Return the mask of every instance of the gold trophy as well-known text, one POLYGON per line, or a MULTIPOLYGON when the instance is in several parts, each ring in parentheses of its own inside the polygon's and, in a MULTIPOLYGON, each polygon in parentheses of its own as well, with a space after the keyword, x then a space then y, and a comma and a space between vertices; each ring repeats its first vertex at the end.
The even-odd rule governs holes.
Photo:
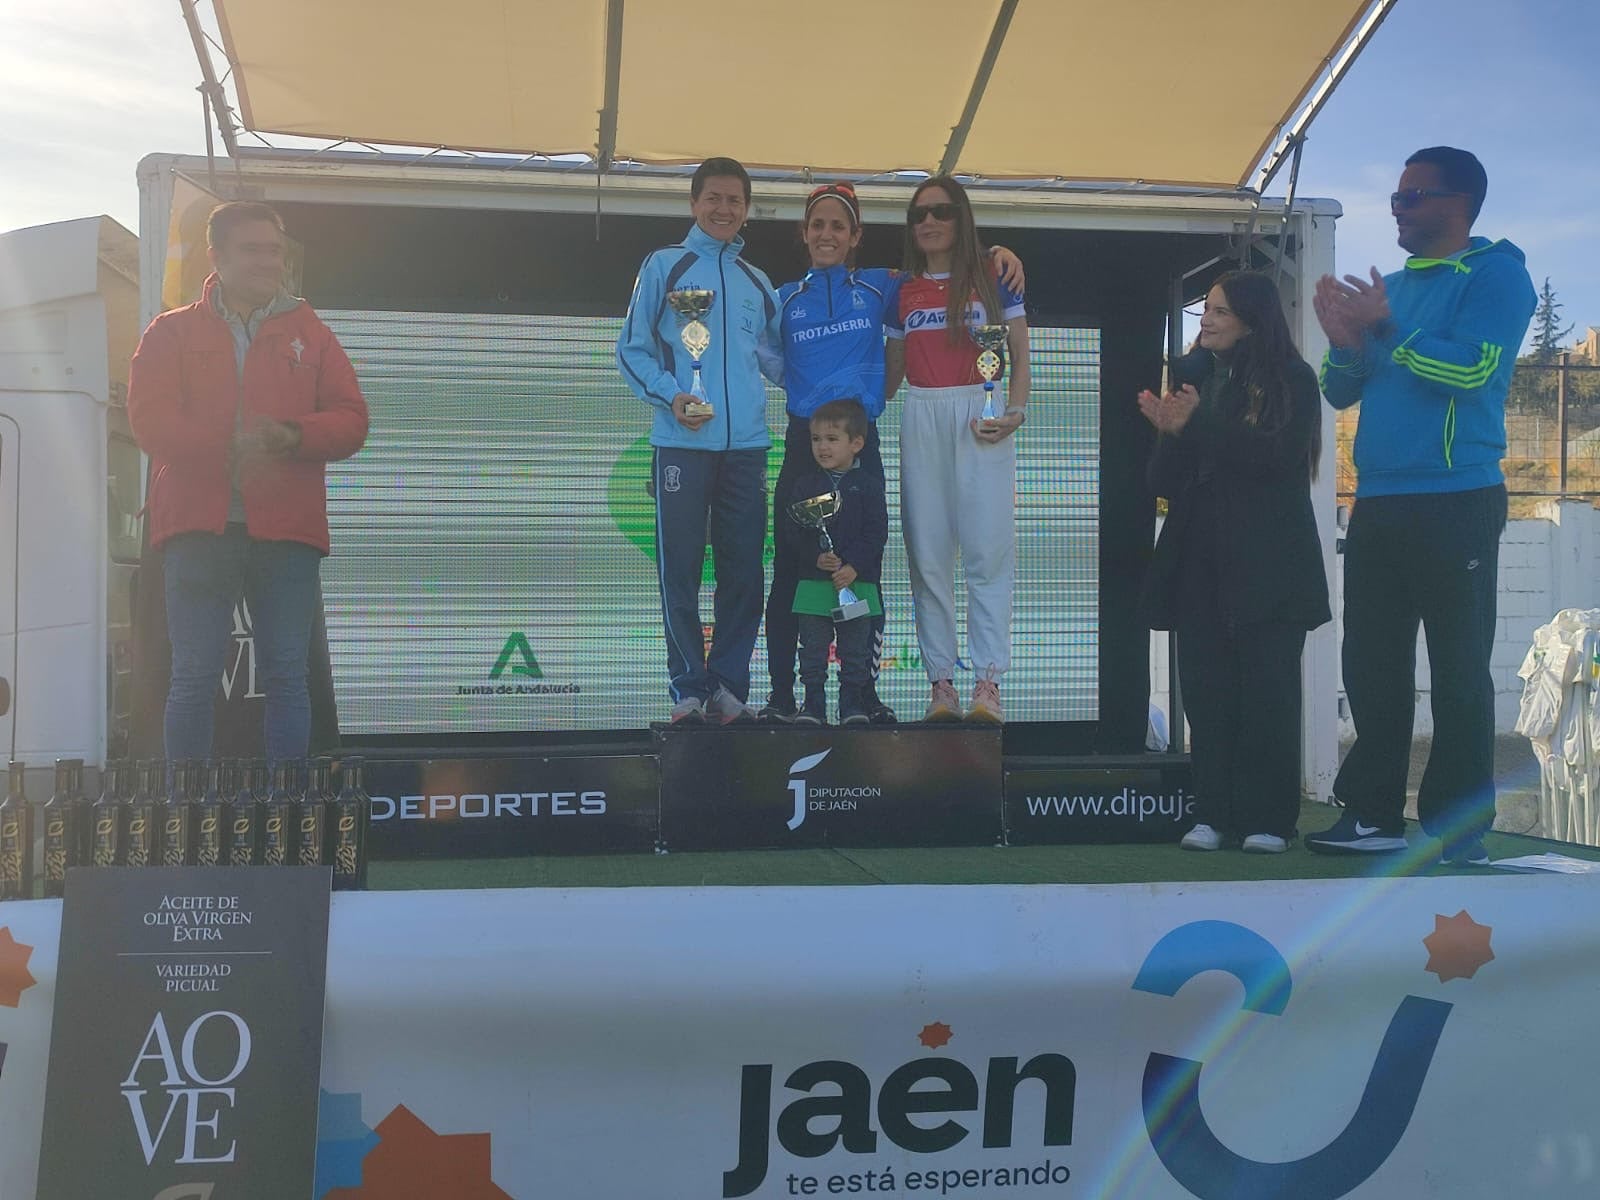
MULTIPOLYGON (((842 494, 837 490, 792 503, 789 507, 790 516, 801 525, 818 531, 820 544, 824 553, 834 553, 834 545, 826 527, 836 517, 842 506, 842 494)), ((870 604, 856 595, 848 586, 837 591, 838 604, 830 614, 836 623, 870 615, 870 604)))
POLYGON ((691 400, 685 404, 684 411, 686 416, 712 416, 715 411, 708 398, 701 380, 701 361, 711 342, 710 331, 701 319, 709 313, 716 299, 716 292, 710 289, 684 288, 670 291, 667 295, 667 302, 683 324, 679 338, 692 357, 693 378, 690 390, 691 400))
POLYGON ((986 421, 997 420, 999 416, 994 403, 995 378, 1001 373, 1003 365, 1003 353, 1006 347, 1008 330, 1005 325, 986 324, 974 327, 971 334, 981 349, 976 364, 978 372, 984 380, 985 400, 982 419, 986 421))

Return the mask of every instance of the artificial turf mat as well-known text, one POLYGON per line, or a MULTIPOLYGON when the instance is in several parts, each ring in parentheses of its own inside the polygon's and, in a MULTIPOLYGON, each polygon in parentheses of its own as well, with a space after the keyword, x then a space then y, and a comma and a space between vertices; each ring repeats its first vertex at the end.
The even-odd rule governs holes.
MULTIPOLYGON (((1133 846, 972 847, 925 849, 823 849, 586 856, 562 856, 371 863, 369 885, 374 890, 569 887, 800 886, 894 884, 1156 883, 1160 882, 1310 879, 1459 873, 1437 865, 1437 843, 1408 822, 1411 850, 1403 855, 1341 857, 1311 854, 1297 843, 1281 855, 1246 855, 1235 849, 1206 854, 1181 850, 1177 845, 1133 846)), ((1553 852, 1600 862, 1600 850, 1494 832, 1484 840, 1492 859, 1553 852)), ((1301 832, 1317 832, 1331 825, 1341 810, 1307 801, 1300 817, 1301 832)))

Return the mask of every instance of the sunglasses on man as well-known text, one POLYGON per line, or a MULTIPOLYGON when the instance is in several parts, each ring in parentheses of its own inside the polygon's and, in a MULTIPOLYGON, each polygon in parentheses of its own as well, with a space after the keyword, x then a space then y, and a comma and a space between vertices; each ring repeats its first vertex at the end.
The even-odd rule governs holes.
POLYGON ((1391 211, 1404 211, 1414 209, 1426 199, 1432 197, 1442 198, 1467 196, 1465 192, 1420 188, 1413 188, 1394 192, 1390 196, 1391 211))
POLYGON ((960 211, 958 205, 952 202, 941 202, 928 205, 913 204, 907 210, 907 223, 913 226, 920 225, 929 215, 942 222, 954 221, 960 211))

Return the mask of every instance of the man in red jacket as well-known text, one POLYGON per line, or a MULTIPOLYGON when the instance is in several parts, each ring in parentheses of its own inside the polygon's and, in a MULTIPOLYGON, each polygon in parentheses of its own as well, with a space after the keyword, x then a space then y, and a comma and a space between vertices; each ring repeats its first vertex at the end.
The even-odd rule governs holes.
POLYGON ((199 302, 161 314, 147 327, 132 362, 127 408, 134 435, 151 460, 152 480, 148 500, 152 544, 163 549, 166 606, 173 661, 163 729, 167 759, 206 759, 211 753, 214 697, 226 659, 234 607, 243 596, 252 619, 259 679, 265 694, 265 756, 274 762, 307 754, 310 728, 307 664, 310 636, 320 599, 319 562, 329 551, 324 464, 353 455, 366 440, 367 410, 353 368, 336 338, 305 301, 291 297, 284 288, 285 235, 279 214, 264 204, 237 201, 218 206, 208 218, 208 253, 214 269, 199 302))

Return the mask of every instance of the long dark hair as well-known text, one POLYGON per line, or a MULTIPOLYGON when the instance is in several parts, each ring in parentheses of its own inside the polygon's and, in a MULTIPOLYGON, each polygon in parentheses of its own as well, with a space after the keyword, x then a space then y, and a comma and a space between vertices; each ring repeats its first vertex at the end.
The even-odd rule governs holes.
MULTIPOLYGON (((1233 351, 1233 376, 1242 385, 1246 404, 1241 417, 1245 422, 1268 432, 1283 428, 1292 418, 1291 368, 1297 363, 1304 364, 1284 318, 1279 292, 1269 276, 1261 272, 1237 271, 1221 275, 1213 286, 1220 287, 1235 316, 1249 329, 1249 335, 1238 342, 1233 351)), ((1315 474, 1321 446, 1321 414, 1312 424, 1307 460, 1310 471, 1315 474)))
MULTIPOLYGON (((915 191, 908 206, 916 205, 924 192, 935 187, 942 189, 959 209, 955 222, 955 239, 952 247, 950 280, 947 294, 946 335, 951 344, 957 344, 970 336, 966 327, 966 308, 974 291, 982 303, 989 322, 1000 323, 1001 315, 998 290, 993 269, 979 241, 970 200, 964 187, 950 175, 937 175, 923 182, 915 191)), ((915 227, 909 224, 909 212, 903 261, 904 269, 913 276, 927 271, 927 259, 917 243, 915 227)))

